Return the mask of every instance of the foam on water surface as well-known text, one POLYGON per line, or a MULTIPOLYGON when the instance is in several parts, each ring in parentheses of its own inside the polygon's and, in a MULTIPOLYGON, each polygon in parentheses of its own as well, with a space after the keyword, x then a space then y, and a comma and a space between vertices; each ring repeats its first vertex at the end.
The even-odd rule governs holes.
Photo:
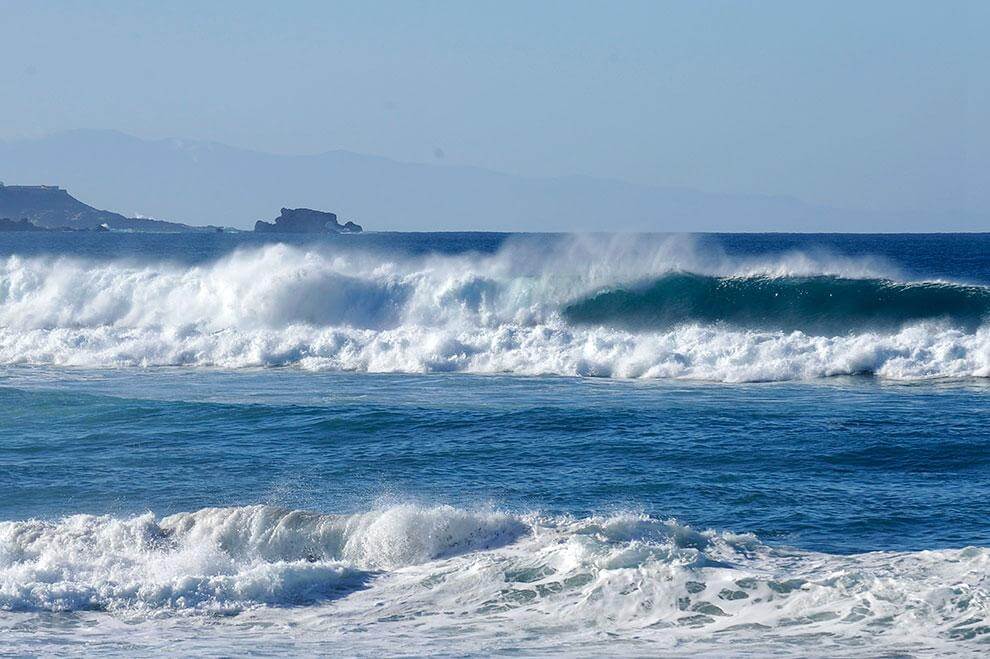
POLYGON ((735 256, 700 238, 363 236, 360 241, 305 241, 293 246, 242 236, 93 236, 15 238, 0 247, 0 490, 11 495, 0 502, 0 653, 27 654, 526 655, 983 655, 990 646, 990 562, 983 500, 987 490, 986 379, 990 374, 986 237, 718 237, 735 256), (379 375, 375 373, 502 373, 501 377, 379 375), (716 387, 706 382, 814 381, 716 387))
POLYGON ((275 245, 240 251, 204 265, 119 260, 99 263, 69 257, 9 257, 0 263, 0 363, 98 367, 139 366, 239 367, 294 366, 306 369, 384 372, 452 372, 580 375, 631 378, 683 378, 718 381, 788 380, 866 374, 892 379, 990 377, 990 334, 984 322, 990 303, 990 288, 944 282, 899 282, 894 267, 873 260, 787 254, 768 259, 736 259, 697 253, 683 238, 662 243, 647 252, 590 251, 586 244, 559 246, 545 254, 510 245, 494 255, 398 256, 275 245))
POLYGON ((580 518, 467 510, 446 506, 397 505, 354 515, 330 515, 265 506, 207 509, 160 518, 150 514, 127 518, 76 515, 54 521, 0 522, 0 608, 6 610, 3 626, 19 623, 31 628, 49 612, 78 617, 97 610, 109 636, 118 620, 131 621, 140 636, 146 621, 205 620, 234 615, 211 631, 218 637, 245 635, 242 641, 276 635, 291 621, 312 642, 346 638, 343 651, 365 652, 392 647, 384 639, 406 638, 411 652, 426 651, 439 642, 447 653, 595 649, 621 652, 642 649, 713 651, 732 649, 733 642, 776 643, 801 655, 810 651, 965 650, 985 643, 990 633, 990 550, 974 549, 833 555, 766 546, 753 535, 699 530, 637 513, 580 518))

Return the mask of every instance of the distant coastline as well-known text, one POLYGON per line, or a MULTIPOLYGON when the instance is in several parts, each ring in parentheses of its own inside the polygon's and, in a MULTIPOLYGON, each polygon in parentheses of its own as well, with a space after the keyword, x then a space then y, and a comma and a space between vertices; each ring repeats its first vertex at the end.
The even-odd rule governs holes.
MULTIPOLYGON (((157 219, 128 217, 116 212, 98 209, 75 198, 65 189, 56 185, 6 185, 0 181, 0 232, 89 231, 115 231, 161 233, 190 233, 242 231, 214 225, 199 226, 157 219)), ((292 209, 282 208, 280 216, 272 222, 258 220, 255 225, 255 232, 274 233, 359 233, 363 231, 361 226, 351 221, 341 224, 337 221, 337 215, 331 212, 302 208, 292 209)))
POLYGON ((7 185, 0 182, 0 231, 84 230, 89 231, 111 231, 116 230, 170 233, 215 231, 221 228, 213 226, 199 227, 179 223, 147 218, 130 218, 115 212, 94 208, 70 195, 67 190, 56 185, 7 185))
POLYGON ((12 183, 57 183, 90 204, 193 225, 213 224, 250 230, 255 220, 272 218, 282 206, 328 210, 377 230, 406 231, 604 232, 830 233, 981 232, 990 229, 990 212, 976 209, 903 210, 839 207, 779 194, 744 193, 638 183, 586 176, 528 176, 446 163, 413 163, 340 150, 306 155, 283 155, 251 151, 216 143, 182 139, 146 140, 115 131, 75 130, 34 138, 0 140, 0 179, 12 183))

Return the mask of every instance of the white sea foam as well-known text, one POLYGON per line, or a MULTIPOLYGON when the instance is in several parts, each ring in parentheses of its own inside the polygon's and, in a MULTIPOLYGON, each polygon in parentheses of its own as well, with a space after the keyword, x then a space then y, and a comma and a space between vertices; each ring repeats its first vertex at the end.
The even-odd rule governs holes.
POLYGON ((150 513, 131 518, 78 515, 55 521, 0 522, 0 610, 148 610, 242 607, 257 603, 284 605, 332 598, 336 593, 360 587, 372 572, 429 561, 512 542, 526 530, 520 521, 499 513, 473 513, 448 507, 427 508, 400 506, 359 515, 334 516, 262 506, 208 509, 158 519, 150 513))
POLYGON ((664 652, 773 648, 798 652, 975 651, 990 633, 990 550, 977 548, 914 552, 882 552, 844 556, 768 547, 752 536, 700 530, 634 513, 578 518, 402 505, 354 515, 327 515, 262 506, 210 509, 158 518, 151 513, 131 518, 75 516, 56 521, 0 522, 0 610, 0 628, 12 633, 32 629, 34 646, 50 629, 30 616, 47 611, 104 611, 91 624, 113 636, 113 620, 130 620, 129 643, 189 642, 189 630, 162 632, 169 619, 215 613, 238 614, 225 626, 211 626, 210 642, 256 645, 276 641, 290 618, 294 636, 317 648, 368 654, 388 648, 422 653, 439 643, 452 654, 502 651, 664 652), (142 620, 160 621, 142 642, 142 620))
POLYGON ((238 252, 206 266, 12 256, 0 262, 0 362, 94 367, 171 365, 231 367, 292 365, 304 368, 389 372, 460 372, 580 375, 732 381, 799 379, 863 373, 894 379, 990 376, 990 329, 964 330, 939 322, 918 322, 895 329, 824 336, 697 324, 635 332, 604 326, 571 326, 559 313, 566 302, 609 285, 678 270, 721 275, 894 277, 896 273, 883 262, 794 253, 767 260, 738 260, 694 249, 687 238, 646 246, 620 242, 604 247, 574 239, 540 252, 532 245, 511 245, 497 254, 390 258, 370 253, 336 253, 278 245, 238 252))

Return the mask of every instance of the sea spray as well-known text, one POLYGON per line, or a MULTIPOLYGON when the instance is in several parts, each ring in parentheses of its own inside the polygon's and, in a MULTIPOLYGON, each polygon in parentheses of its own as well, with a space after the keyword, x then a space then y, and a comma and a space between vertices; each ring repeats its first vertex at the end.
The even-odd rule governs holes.
POLYGON ((497 253, 412 256, 277 244, 238 251, 208 263, 191 265, 162 260, 97 262, 67 257, 9 257, 0 262, 0 363, 81 366, 294 367, 381 372, 445 372, 549 374, 634 378, 683 378, 720 381, 781 380, 864 374, 896 379, 989 376, 990 336, 984 322, 990 301, 987 287, 897 279, 897 270, 875 259, 792 252, 769 258, 731 258, 714 250, 697 250, 691 238, 677 237, 645 245, 617 236, 601 246, 582 238, 559 241, 542 251, 524 242, 510 242, 497 253))

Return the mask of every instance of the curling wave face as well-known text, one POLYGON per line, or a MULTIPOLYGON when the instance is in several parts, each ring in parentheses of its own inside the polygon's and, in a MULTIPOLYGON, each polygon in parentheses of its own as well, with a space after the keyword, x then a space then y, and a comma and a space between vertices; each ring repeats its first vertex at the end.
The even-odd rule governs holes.
POLYGON ((832 335, 865 330, 895 330, 908 323, 926 320, 941 320, 951 325, 973 331, 985 322, 990 314, 990 288, 937 282, 902 283, 883 279, 855 279, 832 276, 780 277, 757 276, 723 277, 673 272, 648 282, 608 289, 564 306, 564 317, 575 323, 617 326, 640 330, 663 328, 690 323, 722 323, 744 328, 793 331, 822 335, 832 335))
POLYGON ((495 255, 399 256, 275 245, 240 251, 206 265, 10 256, 0 262, 0 362, 98 367, 119 366, 298 366, 303 368, 391 372, 445 371, 695 379, 725 381, 802 379, 851 374, 869 374, 896 379, 990 376, 990 288, 944 282, 903 282, 885 264, 794 253, 766 262, 700 254, 681 238, 634 253, 579 244, 541 249, 510 244, 495 255))
POLYGON ((265 506, 206 509, 159 518, 150 513, 131 518, 79 515, 53 521, 0 522, 0 609, 19 613, 101 610, 134 620, 201 613, 236 613, 308 605, 307 615, 292 614, 297 624, 326 632, 346 630, 353 649, 387 635, 428 643, 447 637, 452 652, 474 652, 513 647, 538 650, 535 639, 552 642, 557 650, 601 643, 603 649, 620 650, 609 639, 619 632, 626 643, 684 649, 686 641, 717 649, 720 636, 734 643, 745 637, 756 643, 803 642, 815 637, 816 650, 864 647, 951 649, 955 643, 986 637, 990 602, 990 551, 983 549, 874 553, 842 556, 769 547, 751 535, 698 530, 636 513, 575 518, 404 504, 352 515, 330 515, 265 506))

